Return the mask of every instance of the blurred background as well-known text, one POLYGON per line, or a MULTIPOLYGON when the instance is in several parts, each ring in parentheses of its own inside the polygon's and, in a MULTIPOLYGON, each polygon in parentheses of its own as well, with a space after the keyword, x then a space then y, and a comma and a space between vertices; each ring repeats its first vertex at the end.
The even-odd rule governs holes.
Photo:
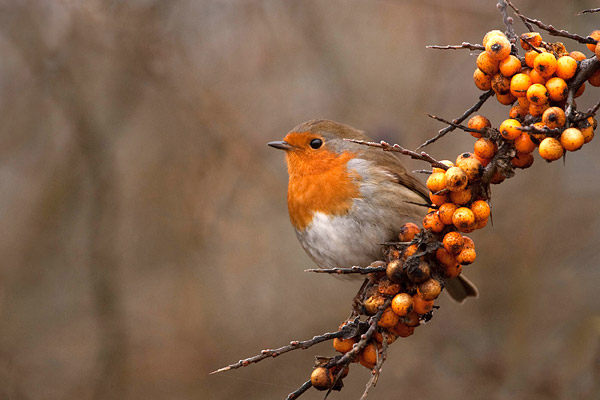
MULTIPOLYGON (((82 1, 0 0, 0 240, 0 399, 282 399, 308 378, 315 355, 333 355, 330 342, 223 374, 208 376, 208 372, 268 348, 336 329, 348 314, 358 283, 302 272, 313 265, 298 244, 288 220, 286 202, 287 177, 283 154, 265 146, 304 120, 326 118, 353 125, 375 136, 413 149, 444 126, 427 118, 425 112, 453 119, 474 103, 480 93, 471 82, 476 53, 425 49, 426 44, 478 43, 490 29, 504 29, 494 1, 319 0, 296 2, 269 0, 82 1)), ((469 399, 592 399, 600 392, 600 310, 598 252, 600 232, 598 143, 593 142, 561 162, 546 164, 537 157, 533 167, 492 190, 494 225, 473 234, 479 259, 465 271, 481 290, 480 298, 458 306, 444 296, 432 321, 392 347, 381 378, 368 398, 469 399)), ((583 35, 598 27, 598 14, 576 16, 576 11, 599 6, 592 1, 547 2, 519 0, 516 5, 526 14, 583 35)), ((427 149, 435 158, 451 158, 472 148, 473 138, 457 131, 427 149)), ((343 392, 331 394, 331 399, 359 399, 370 372, 354 365, 343 392)), ((497 127, 509 110, 492 99, 482 110, 497 127)), ((599 89, 590 87, 578 101, 582 110, 598 101, 599 89)), ((310 390, 304 399, 321 399, 323 394, 310 390)), ((584 50, 583 46, 566 41, 569 50, 584 50)), ((407 160, 410 170, 426 165, 407 160)))

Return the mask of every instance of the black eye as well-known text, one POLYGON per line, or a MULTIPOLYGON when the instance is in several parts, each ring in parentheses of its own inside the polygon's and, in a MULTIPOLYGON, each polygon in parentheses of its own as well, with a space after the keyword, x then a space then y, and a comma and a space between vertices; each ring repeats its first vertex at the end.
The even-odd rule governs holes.
POLYGON ((322 141, 321 139, 312 139, 310 142, 310 147, 314 149, 317 149, 321 147, 323 142, 322 141))

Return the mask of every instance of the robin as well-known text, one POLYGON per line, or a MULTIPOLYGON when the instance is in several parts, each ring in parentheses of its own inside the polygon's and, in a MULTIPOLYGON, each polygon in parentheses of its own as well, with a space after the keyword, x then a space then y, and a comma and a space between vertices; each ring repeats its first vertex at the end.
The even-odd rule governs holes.
MULTIPOLYGON (((424 184, 406 170, 405 166, 395 154, 343 140, 345 139, 372 140, 364 133, 346 125, 327 120, 312 120, 299 125, 286 135, 283 140, 270 142, 269 146, 285 151, 289 177, 287 201, 290 219, 302 247, 320 268, 335 268, 357 266, 367 266, 382 257, 382 243, 397 240, 399 228, 407 222, 419 223, 424 215, 423 203, 430 203, 428 192, 424 184)), ((477 296, 477 288, 460 274, 446 285, 449 294, 457 301, 462 301, 469 296, 477 296)))

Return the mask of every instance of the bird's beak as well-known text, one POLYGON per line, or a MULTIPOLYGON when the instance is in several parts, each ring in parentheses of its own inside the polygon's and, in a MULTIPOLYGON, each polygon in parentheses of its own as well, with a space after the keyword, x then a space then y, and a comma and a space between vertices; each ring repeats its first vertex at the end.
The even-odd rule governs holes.
POLYGON ((274 148, 284 150, 290 150, 294 147, 288 143, 284 141, 273 141, 266 144, 274 148))

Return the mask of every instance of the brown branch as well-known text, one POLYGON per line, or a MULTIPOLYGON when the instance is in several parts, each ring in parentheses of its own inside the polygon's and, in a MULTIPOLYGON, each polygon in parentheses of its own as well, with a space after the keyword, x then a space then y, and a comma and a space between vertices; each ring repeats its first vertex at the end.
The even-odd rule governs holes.
POLYGON ((585 14, 592 13, 600 12, 600 8, 596 8, 592 9, 589 9, 583 10, 576 14, 577 15, 581 15, 585 14))
POLYGON ((529 126, 524 126, 516 127, 516 129, 521 131, 526 132, 540 133, 553 136, 556 136, 563 132, 564 129, 560 128, 550 128, 546 127, 542 128, 538 128, 533 125, 527 125, 529 126))
POLYGON ((508 15, 507 10, 507 5, 505 0, 498 0, 497 6, 503 18, 503 21, 506 27, 506 33, 508 38, 511 42, 513 46, 513 51, 516 51, 516 46, 517 36, 514 30, 513 23, 513 18, 508 15))
MULTIPOLYGON (((478 102, 468 109, 458 118, 451 121, 456 124, 460 124, 473 113, 479 110, 484 103, 494 94, 493 90, 489 90, 480 96, 478 102)), ((429 139, 425 142, 419 146, 415 149, 418 150, 436 141, 448 133, 457 128, 450 125, 445 128, 441 129, 435 137, 429 139)))
POLYGON ((435 159, 425 152, 418 153, 414 151, 408 150, 397 144, 391 145, 383 140, 379 143, 353 139, 344 139, 344 140, 363 145, 380 148, 386 151, 398 152, 409 156, 414 159, 425 161, 429 163, 434 167, 440 168, 446 170, 449 168, 448 166, 435 159))
POLYGON ((309 378, 309 380, 305 382, 297 389, 293 392, 291 393, 287 396, 286 400, 293 400, 298 398, 312 386, 311 380, 309 378))
POLYGON ((590 116, 594 116, 600 108, 600 101, 598 101, 595 106, 591 108, 585 113, 581 114, 576 118, 572 119, 574 123, 584 120, 590 117, 590 116))
POLYGON ((600 69, 600 61, 596 56, 580 61, 576 75, 572 79, 568 86, 569 86, 568 95, 567 95, 565 111, 567 121, 572 121, 574 110, 574 102, 575 94, 579 89, 592 74, 600 69))
POLYGON ((427 113, 426 115, 430 117, 431 118, 449 125, 462 130, 466 132, 474 132, 482 134, 484 134, 485 133, 481 130, 477 129, 469 128, 466 126, 456 123, 453 122, 427 113))
POLYGON ((386 270, 386 266, 372 267, 362 267, 355 266, 348 268, 337 268, 323 269, 319 268, 307 269, 303 272, 327 273, 332 274, 356 274, 354 273, 363 274, 367 274, 377 272, 381 272, 386 270))
POLYGON ((464 42, 460 45, 429 45, 425 47, 431 49, 452 50, 464 49, 477 50, 485 50, 484 46, 480 44, 472 44, 468 42, 464 42))
POLYGON ((516 6, 514 6, 510 0, 505 0, 506 2, 512 9, 515 13, 521 20, 530 32, 533 32, 534 30, 533 26, 528 22, 526 18, 522 15, 516 6))

